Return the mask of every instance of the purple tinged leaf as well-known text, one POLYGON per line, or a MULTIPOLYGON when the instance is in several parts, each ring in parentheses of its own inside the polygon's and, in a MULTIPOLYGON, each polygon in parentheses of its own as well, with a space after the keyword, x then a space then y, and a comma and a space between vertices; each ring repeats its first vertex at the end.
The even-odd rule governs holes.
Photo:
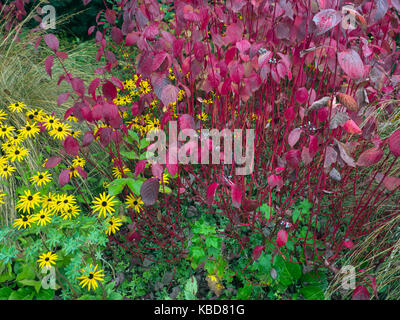
POLYGON ((56 157, 52 157, 47 160, 44 167, 47 169, 50 169, 55 167, 61 162, 62 158, 60 157, 54 156, 56 157))
POLYGON ((93 133, 91 132, 86 132, 84 135, 83 139, 82 140, 82 147, 86 147, 90 145, 94 139, 93 133))
POLYGON ((141 160, 136 164, 135 171, 135 178, 137 178, 137 176, 143 172, 147 163, 147 160, 141 160))
POLYGON ((79 153, 79 144, 77 140, 71 136, 68 136, 64 141, 64 148, 67 154, 72 155, 70 156, 76 157, 79 153))
POLYGON ((170 85, 166 85, 162 90, 161 95, 161 100, 165 106, 167 106, 176 101, 177 102, 179 89, 175 86, 168 84, 170 85))
POLYGON ((140 193, 142 200, 146 206, 148 206, 152 205, 157 201, 158 197, 159 189, 160 185, 159 183, 159 179, 155 178, 151 178, 143 182, 142 187, 141 185, 140 193))
POLYGON ((208 187, 206 196, 207 200, 207 203, 210 204, 214 201, 215 193, 219 185, 217 184, 219 183, 213 183, 208 187))
POLYGON ((289 133, 288 140, 289 145, 293 148, 296 144, 298 141, 301 135, 302 131, 300 128, 295 128, 289 133))
POLYGON ((243 195, 242 190, 238 185, 234 184, 231 187, 231 194, 232 204, 234 207, 239 209, 241 206, 243 195))
POLYGON ((47 72, 50 77, 52 77, 52 68, 54 60, 54 57, 53 56, 49 56, 45 59, 44 63, 45 67, 45 71, 47 72))
POLYGON ((52 34, 47 34, 44 36, 44 40, 47 46, 54 51, 57 51, 59 47, 59 42, 56 36, 52 34))
POLYGON ((68 99, 70 95, 70 93, 68 92, 64 93, 62 93, 58 96, 57 101, 58 106, 60 106, 65 103, 68 99))
POLYGON ((321 35, 326 32, 330 30, 340 23, 341 21, 341 16, 339 12, 333 9, 325 9, 316 14, 313 18, 313 20, 316 25, 318 29, 317 35, 321 35))
POLYGON ((68 183, 69 183, 70 179, 70 169, 66 169, 62 171, 61 172, 59 176, 59 185, 62 187, 68 183))
POLYGON ((339 53, 338 57, 338 61, 340 65, 343 70, 351 79, 356 80, 363 78, 365 73, 364 66, 364 65, 358 53, 352 49, 350 49, 339 53))
POLYGON ((370 166, 374 164, 375 164, 381 160, 384 154, 384 152, 378 148, 372 148, 363 152, 360 156, 357 162, 358 167, 359 166, 370 166))

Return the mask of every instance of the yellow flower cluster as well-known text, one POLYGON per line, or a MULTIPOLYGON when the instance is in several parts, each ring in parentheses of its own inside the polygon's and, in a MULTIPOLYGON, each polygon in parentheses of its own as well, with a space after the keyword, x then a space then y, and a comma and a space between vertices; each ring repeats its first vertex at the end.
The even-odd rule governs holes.
MULTIPOLYGON (((17 170, 13 163, 24 161, 31 151, 23 145, 29 139, 34 139, 43 131, 47 130, 49 135, 55 139, 62 141, 68 136, 79 137, 81 133, 79 130, 74 130, 70 124, 66 123, 52 115, 48 115, 42 110, 36 108, 28 109, 26 104, 22 102, 16 102, 6 107, 13 113, 20 113, 25 112, 26 120, 25 124, 18 128, 7 123, 9 119, 9 113, 4 109, 0 109, 0 140, 2 155, 0 158, 0 179, 8 179, 17 170)), ((46 172, 44 177, 39 174, 36 178, 32 180, 35 184, 39 185, 47 183, 51 179, 46 172)), ((68 122, 77 121, 76 117, 70 116, 67 120, 68 122)))
POLYGON ((55 214, 61 216, 64 220, 74 218, 80 213, 80 208, 76 203, 76 199, 73 195, 61 194, 54 194, 50 192, 44 195, 39 192, 32 194, 30 190, 26 190, 23 195, 20 196, 16 207, 18 211, 22 213, 20 217, 15 219, 14 222, 13 227, 20 229, 30 227, 33 222, 40 226, 45 226, 53 221, 51 220, 55 214))

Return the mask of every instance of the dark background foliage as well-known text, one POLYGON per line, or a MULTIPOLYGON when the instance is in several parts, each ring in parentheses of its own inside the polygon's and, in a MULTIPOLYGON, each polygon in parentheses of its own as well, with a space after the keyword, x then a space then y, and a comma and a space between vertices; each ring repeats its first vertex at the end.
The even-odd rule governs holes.
MULTIPOLYGON (((55 31, 58 35, 74 39, 78 38, 82 41, 89 39, 88 32, 88 28, 96 23, 96 16, 99 11, 105 8, 103 0, 92 0, 86 7, 81 0, 50 0, 49 4, 54 6, 56 10, 56 18, 58 19, 63 16, 72 16, 71 18, 61 24, 57 24, 57 27, 55 31)), ((37 1, 33 1, 30 5, 31 6, 37 5, 37 1)), ((33 25, 38 23, 34 21, 30 23, 33 25)), ((29 7, 27 11, 29 12, 29 7)))

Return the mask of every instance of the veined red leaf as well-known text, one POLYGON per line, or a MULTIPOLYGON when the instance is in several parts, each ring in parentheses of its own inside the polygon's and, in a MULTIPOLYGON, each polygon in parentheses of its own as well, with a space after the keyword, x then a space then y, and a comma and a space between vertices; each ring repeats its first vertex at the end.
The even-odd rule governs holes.
POLYGON ((388 139, 389 150, 391 151, 394 156, 399 157, 400 155, 400 130, 398 130, 393 133, 392 134, 388 139))
POLYGON ((362 131, 355 122, 351 119, 349 120, 347 120, 344 124, 344 128, 348 133, 353 134, 361 134, 362 132, 362 131))
POLYGON ((47 72, 50 77, 52 77, 52 69, 54 58, 53 56, 49 56, 45 59, 44 63, 45 67, 45 71, 47 72))
POLYGON ((364 77, 365 72, 364 67, 364 65, 358 53, 352 49, 350 49, 339 53, 338 57, 338 61, 340 65, 343 70, 351 79, 356 80, 357 80, 364 77))
POLYGON ((257 260, 261 255, 264 248, 264 246, 256 246, 253 250, 252 254, 252 258, 253 260, 257 260))
POLYGON ((277 245, 279 248, 285 245, 287 241, 288 237, 286 230, 282 229, 278 232, 277 236, 277 240, 276 241, 277 245))
POLYGON ((384 178, 383 182, 385 186, 389 191, 393 191, 397 189, 400 185, 400 178, 394 177, 388 177, 384 178))
POLYGON ((56 36, 52 34, 47 34, 44 36, 44 40, 47 46, 54 51, 57 51, 59 47, 59 42, 56 36))
POLYGON ((372 148, 363 152, 360 156, 357 162, 357 165, 360 166, 370 166, 380 161, 384 154, 384 152, 378 148, 372 148))
POLYGON ((188 114, 184 114, 180 116, 179 121, 179 125, 181 130, 188 129, 193 129, 195 128, 195 124, 194 120, 192 116, 188 114))
POLYGON ((86 132, 84 135, 83 139, 82 140, 82 147, 86 147, 90 145, 94 139, 93 133, 91 132, 86 132))
POLYGON ((364 285, 358 285, 355 289, 352 295, 352 300, 370 300, 370 295, 367 289, 364 285))
POLYGON ((175 86, 168 84, 170 85, 166 85, 162 90, 161 95, 161 100, 165 106, 167 106, 174 102, 176 102, 178 98, 178 95, 179 89, 175 86))
POLYGON ((234 184, 231 187, 231 193, 232 205, 236 208, 240 208, 242 201, 243 195, 242 190, 238 185, 234 184))
POLYGON ((57 101, 58 106, 59 106, 66 102, 68 99, 70 95, 70 93, 68 92, 64 93, 62 93, 58 96, 57 101))
POLYGON ((62 187, 68 183, 69 183, 70 179, 70 169, 66 169, 62 171, 61 172, 59 176, 59 183, 61 187, 62 187))
POLYGON ((318 30, 316 35, 320 35, 332 29, 333 28, 341 22, 341 14, 337 11, 333 9, 325 9, 316 14, 313 18, 314 23, 316 24, 318 30))
POLYGON ((298 141, 301 135, 302 130, 299 128, 295 128, 289 133, 288 140, 289 145, 293 148, 294 146, 298 141))
POLYGON ((158 197, 159 189, 160 185, 159 183, 159 179, 155 178, 151 178, 143 182, 142 187, 141 185, 140 193, 142 200, 146 206, 148 206, 152 205, 157 201, 158 197))
POLYGON ((144 171, 147 161, 148 160, 141 160, 136 164, 135 171, 135 178, 144 171))
POLYGON ((213 183, 208 187, 206 196, 208 204, 211 204, 214 200, 215 193, 218 187, 218 183, 213 183))
POLYGON ((62 158, 60 157, 54 156, 56 157, 52 157, 47 160, 44 167, 47 169, 50 169, 55 167, 61 162, 62 158))
POLYGON ((71 136, 68 136, 64 141, 64 148, 67 154, 71 155, 71 156, 75 157, 78 155, 79 151, 79 144, 77 140, 71 136))
POLYGON ((280 191, 280 190, 283 186, 283 180, 280 176, 273 174, 268 177, 267 182, 271 189, 274 189, 272 188, 277 187, 277 190, 280 191))

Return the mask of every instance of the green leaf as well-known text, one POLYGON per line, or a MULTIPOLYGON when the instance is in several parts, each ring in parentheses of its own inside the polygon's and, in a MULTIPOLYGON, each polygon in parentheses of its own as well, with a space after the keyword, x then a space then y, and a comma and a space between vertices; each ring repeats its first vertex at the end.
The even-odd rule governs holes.
POLYGON ((140 190, 143 183, 143 180, 136 180, 131 178, 127 178, 126 181, 126 183, 130 190, 136 194, 134 195, 140 196, 140 190))
POLYGON ((301 289, 300 292, 307 300, 324 300, 324 293, 322 289, 318 286, 306 286, 301 289))
POLYGON ((135 141, 139 143, 139 138, 138 134, 134 131, 133 130, 129 130, 128 133, 131 138, 135 141))
POLYGON ((274 209, 268 205, 266 204, 262 204, 260 208, 261 213, 265 214, 264 215, 266 220, 269 220, 274 211, 274 209))
POLYGON ((54 298, 55 294, 55 290, 51 289, 45 289, 41 288, 38 294, 36 295, 36 299, 39 300, 52 300, 54 298))
POLYGON ((137 154, 133 151, 120 151, 120 154, 124 157, 131 160, 135 160, 139 158, 137 154))
POLYGON ((252 290, 252 286, 248 284, 247 284, 243 287, 238 289, 237 297, 235 297, 239 300, 249 300, 251 296, 252 290))
POLYGON ((8 300, 13 290, 11 288, 5 287, 0 289, 0 300, 8 300))
POLYGON ((28 287, 24 287, 12 292, 9 297, 8 300, 32 300, 32 297, 33 299, 35 293, 34 292, 32 288, 28 287))
POLYGON ((197 281, 195 277, 193 276, 186 282, 184 290, 185 298, 188 300, 196 300, 197 298, 196 296, 198 289, 197 281))
POLYGON ((122 178, 114 180, 108 185, 109 193, 112 197, 113 196, 120 194, 124 188, 127 183, 126 178, 122 178))
POLYGON ((31 280, 35 279, 35 273, 33 267, 29 264, 24 264, 22 268, 21 272, 19 272, 16 278, 16 281, 27 280, 25 279, 31 280))
POLYGON ((301 278, 302 274, 300 264, 284 260, 284 258, 280 255, 275 257, 274 266, 278 274, 278 279, 279 283, 285 287, 287 287, 292 284, 296 282, 301 278))
POLYGON ((39 281, 27 279, 23 279, 25 280, 21 280, 17 282, 23 286, 30 286, 34 287, 37 293, 38 293, 41 287, 41 282, 39 281))

